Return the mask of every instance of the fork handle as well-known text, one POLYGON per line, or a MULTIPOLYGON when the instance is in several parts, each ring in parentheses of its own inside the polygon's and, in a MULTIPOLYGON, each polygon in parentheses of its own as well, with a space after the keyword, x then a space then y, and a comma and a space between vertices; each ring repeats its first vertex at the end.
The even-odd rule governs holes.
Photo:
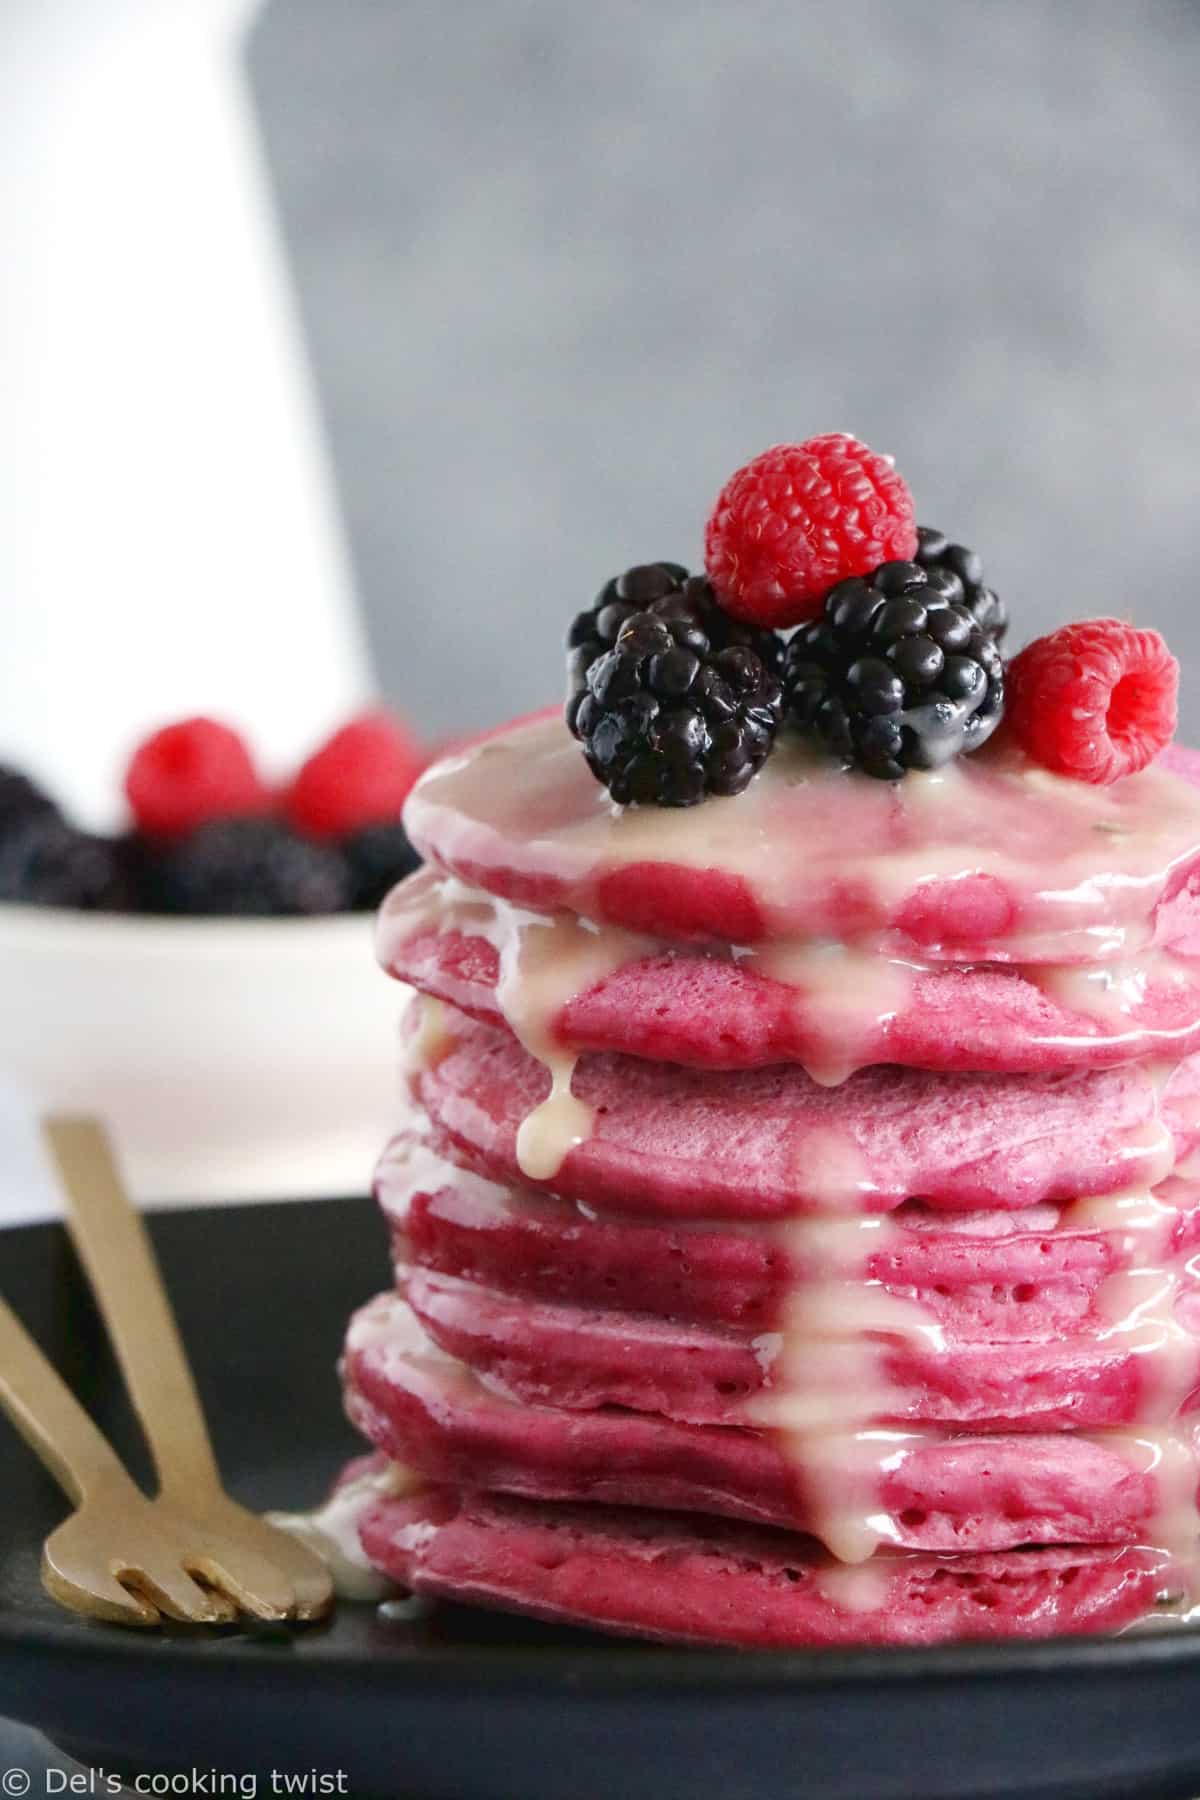
POLYGON ((65 1187, 68 1227, 96 1297, 153 1456, 161 1492, 196 1501, 201 1494, 220 1489, 220 1478, 196 1387, 145 1226, 125 1193, 105 1131, 94 1118, 59 1116, 44 1121, 44 1135, 65 1187))
POLYGON ((6 1302, 0 1297, 0 1406, 75 1506, 104 1486, 124 1485, 129 1478, 113 1450, 6 1302))

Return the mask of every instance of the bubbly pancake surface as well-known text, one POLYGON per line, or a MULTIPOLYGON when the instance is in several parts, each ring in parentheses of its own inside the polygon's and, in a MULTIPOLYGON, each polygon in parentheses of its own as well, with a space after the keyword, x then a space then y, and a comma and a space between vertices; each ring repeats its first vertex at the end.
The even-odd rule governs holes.
POLYGON ((869 1571, 834 1568, 804 1538, 716 1519, 702 1522, 644 1510, 546 1505, 478 1492, 432 1487, 410 1500, 381 1501, 367 1510, 360 1527, 364 1546, 374 1564, 413 1591, 651 1639, 761 1647, 931 1644, 962 1637, 1044 1636, 1116 1630, 1140 1620, 1174 1579, 1169 1558, 1154 1549, 1080 1546, 941 1558, 910 1553, 884 1557, 869 1571))
POLYGON ((427 874, 395 893, 380 923, 380 957, 390 974, 474 1016, 522 1026, 513 1009, 524 988, 516 972, 535 959, 542 971, 539 1029, 563 1053, 615 1050, 656 1061, 724 1070, 792 1061, 825 1085, 838 1085, 857 1069, 877 1063, 947 1070, 1039 1073, 1113 1066, 1151 1056, 1185 1055, 1200 1046, 1200 959, 1155 946, 1118 965, 923 965, 870 955, 835 942, 765 948, 668 946, 564 916, 549 921, 427 874))
MULTIPOLYGON (((885 1066, 864 1070, 837 1087, 821 1087, 793 1066, 722 1074, 616 1056, 584 1056, 574 1070, 573 1089, 590 1110, 590 1128, 549 1175, 544 1185, 594 1207, 682 1216, 767 1218, 820 1209, 886 1211, 913 1196, 945 1209, 1009 1208, 1158 1182, 1197 1140, 1196 1061, 1171 1069, 1145 1064, 1101 1072, 1038 1077, 931 1074, 885 1066)), ((503 1182, 528 1180, 517 1154, 520 1127, 549 1092, 549 1075, 509 1034, 448 1011, 438 1011, 436 1057, 416 1059, 411 1078, 422 1110, 456 1158, 503 1182)), ((412 1015, 418 1044, 428 1002, 420 1002, 412 1015)))

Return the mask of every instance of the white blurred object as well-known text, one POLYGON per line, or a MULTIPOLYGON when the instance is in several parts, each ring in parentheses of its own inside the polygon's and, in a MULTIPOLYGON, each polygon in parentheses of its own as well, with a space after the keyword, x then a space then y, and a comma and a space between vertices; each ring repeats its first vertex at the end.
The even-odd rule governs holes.
POLYGON ((92 824, 112 823, 121 760, 146 728, 192 711, 214 712, 250 730, 269 767, 284 768, 362 701, 369 687, 343 547, 238 58, 255 0, 6 0, 0 8, 0 601, 5 633, 0 668, 0 756, 26 765, 92 824))
POLYGON ((0 1071, 0 1226, 59 1216, 61 1211, 56 1185, 40 1142, 37 1113, 29 1095, 5 1074, 0 1071))
POLYGON ((143 1204, 303 1197, 368 1192, 375 1163, 400 1114, 397 1024, 408 991, 382 975, 372 954, 371 921, 361 914, 311 920, 148 919, 0 905, 0 1225, 46 1213, 50 1189, 39 1173, 30 1123, 37 1111, 63 1109, 99 1113, 112 1128, 132 1191, 143 1204))

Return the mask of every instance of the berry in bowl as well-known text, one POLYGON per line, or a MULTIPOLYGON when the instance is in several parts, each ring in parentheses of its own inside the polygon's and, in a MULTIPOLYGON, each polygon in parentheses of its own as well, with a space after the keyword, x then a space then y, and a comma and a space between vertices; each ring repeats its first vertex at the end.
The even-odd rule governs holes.
POLYGON ((393 884, 419 864, 400 823, 400 809, 427 756, 398 720, 376 711, 348 722, 277 791, 263 779, 242 736, 217 720, 198 718, 168 724, 135 749, 125 776, 128 828, 109 837, 78 828, 25 772, 0 767, 0 982, 7 1000, 0 1019, 0 1074, 31 1106, 98 1110, 114 1125, 137 1196, 154 1202, 359 1192, 368 1179, 372 1146, 396 1110, 395 1011, 373 977, 370 913, 393 884))

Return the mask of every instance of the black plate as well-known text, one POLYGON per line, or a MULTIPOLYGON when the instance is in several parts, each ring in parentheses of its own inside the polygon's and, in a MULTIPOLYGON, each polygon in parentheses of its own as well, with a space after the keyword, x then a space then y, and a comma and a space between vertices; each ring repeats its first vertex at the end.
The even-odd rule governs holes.
MULTIPOLYGON (((57 1491, 1 1421, 4 1472, 0 1492, 0 1710, 41 1728, 80 1757, 112 1767, 256 1773, 264 1794, 270 1769, 345 1774, 340 1791, 403 1800, 742 1800, 1033 1797, 1181 1800, 1200 1791, 1200 1633, 1184 1631, 1131 1638, 888 1653, 776 1654, 660 1650, 448 1607, 417 1623, 383 1622, 372 1607, 343 1604, 330 1626, 296 1631, 144 1634, 74 1620, 44 1597, 37 1578, 39 1543, 65 1510, 57 1491)), ((334 1367, 346 1315, 386 1278, 384 1233, 367 1201, 329 1202, 162 1214, 152 1225, 232 1490, 255 1507, 316 1501, 355 1442, 341 1418, 334 1367)), ((37 1226, 0 1233, 0 1285, 134 1468, 146 1468, 97 1319, 59 1227, 37 1226)))

